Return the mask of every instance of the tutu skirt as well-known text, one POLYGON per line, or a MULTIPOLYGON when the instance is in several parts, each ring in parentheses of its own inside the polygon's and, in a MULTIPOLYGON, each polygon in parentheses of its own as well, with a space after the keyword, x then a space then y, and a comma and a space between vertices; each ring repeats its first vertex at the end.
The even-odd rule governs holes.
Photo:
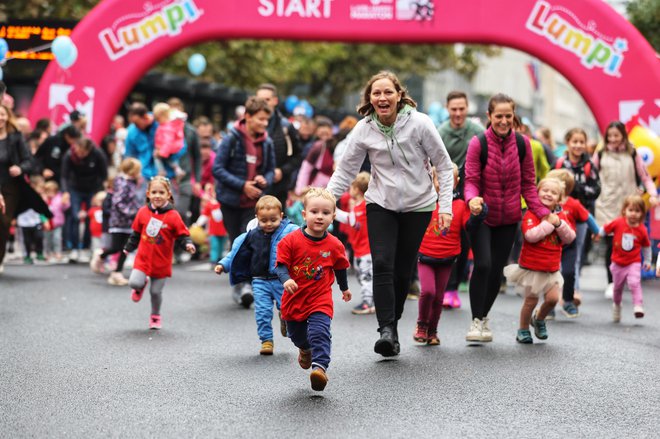
POLYGON ((509 282, 514 283, 522 291, 525 296, 530 295, 537 297, 543 295, 554 286, 557 285, 560 291, 563 287, 564 281, 560 271, 552 272, 546 272, 534 271, 523 268, 516 264, 512 264, 505 267, 503 271, 505 276, 509 282))

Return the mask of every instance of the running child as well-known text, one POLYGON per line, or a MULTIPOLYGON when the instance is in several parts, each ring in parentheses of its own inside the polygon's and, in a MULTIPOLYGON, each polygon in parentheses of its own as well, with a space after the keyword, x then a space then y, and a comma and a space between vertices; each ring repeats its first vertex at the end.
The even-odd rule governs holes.
POLYGON ((160 175, 167 175, 166 165, 170 167, 174 172, 177 178, 185 177, 185 171, 179 166, 179 159, 183 155, 185 143, 184 134, 185 114, 174 110, 167 103, 159 103, 154 106, 153 111, 154 118, 158 123, 154 139, 154 160, 160 175))
MULTIPOLYGON (((625 198, 620 217, 604 225, 601 235, 612 235, 612 262, 610 266, 614 283, 613 296, 613 311, 612 318, 614 322, 620 322, 621 316, 623 287, 626 282, 632 294, 633 310, 635 318, 643 318, 644 314, 641 281, 642 257, 645 271, 651 268, 651 250, 649 237, 643 222, 646 212, 646 204, 640 195, 631 195, 625 198)), ((660 263, 655 271, 660 272, 660 263)))
POLYGON ((344 301, 350 301, 351 295, 348 285, 346 270, 349 266, 344 247, 339 240, 327 231, 335 217, 336 199, 328 190, 320 188, 311 188, 303 198, 305 227, 286 236, 279 244, 277 250, 277 274, 284 287, 282 299, 282 318, 286 320, 288 336, 299 350, 298 363, 304 369, 313 368, 310 377, 312 390, 321 391, 326 387, 328 378, 326 373, 330 363, 331 343, 331 334, 330 329, 333 312, 332 285, 336 276, 344 301))
POLYGON ((149 181, 147 188, 147 205, 139 209, 132 225, 132 233, 124 248, 124 252, 131 252, 137 249, 137 253, 132 271, 129 277, 129 285, 132 289, 132 298, 133 302, 139 302, 150 278, 151 312, 149 328, 154 330, 161 329, 162 323, 160 312, 162 300, 162 293, 166 279, 172 275, 172 262, 174 245, 177 244, 191 254, 195 253, 195 247, 190 239, 188 230, 179 214, 175 209, 170 182, 166 177, 156 176, 149 181))
POLYGON ((522 220, 522 230, 524 239, 518 264, 513 264, 505 267, 504 274, 508 280, 524 290, 524 300, 520 315, 520 325, 516 338, 519 343, 532 344, 533 340, 529 328, 530 322, 534 329, 535 336, 543 341, 548 338, 545 318, 558 302, 560 292, 563 286, 563 280, 560 270, 562 246, 575 240, 575 233, 568 223, 566 215, 561 209, 559 203, 564 193, 564 184, 557 179, 545 178, 538 183, 538 194, 540 202, 553 213, 543 218, 539 218, 528 210, 522 220), (544 296, 544 302, 536 312, 534 312, 540 296, 544 296))
POLYGON ((49 226, 44 232, 44 245, 45 255, 49 262, 60 262, 63 260, 62 247, 62 237, 63 227, 65 223, 65 211, 70 207, 70 198, 68 194, 63 194, 59 189, 58 182, 51 180, 44 183, 44 195, 50 211, 53 216, 49 222, 49 226))
POLYGON ((207 183, 204 187, 204 193, 202 197, 202 203, 201 214, 194 224, 207 228, 210 250, 209 255, 211 263, 215 265, 223 255, 224 250, 227 240, 227 232, 224 223, 220 203, 217 201, 214 183, 207 183))
MULTIPOLYGON (((449 229, 446 233, 442 233, 438 220, 438 208, 434 209, 431 220, 427 228, 420 246, 417 266, 420 280, 421 291, 418 304, 418 316, 416 328, 413 337, 414 341, 434 346, 439 345, 440 340, 437 334, 437 328, 441 315, 447 284, 454 265, 461 252, 461 231, 465 228, 470 217, 470 211, 462 198, 454 198, 452 205, 453 220, 449 229)), ((454 190, 459 182, 459 171, 457 165, 453 163, 454 171, 454 190)), ((434 183, 437 192, 439 192, 439 185, 435 171, 433 171, 434 183)))
MULTIPOLYGON (((214 271, 218 274, 225 272, 230 273, 230 284, 235 285, 251 280, 254 299, 255 318, 257 325, 257 330, 261 345, 259 353, 263 355, 273 355, 274 341, 272 324, 273 312, 273 302, 279 311, 281 305, 283 290, 282 285, 275 271, 278 245, 283 238, 300 227, 283 218, 282 205, 276 197, 267 195, 259 198, 255 207, 255 212, 258 226, 240 235, 234 240, 230 253, 217 263, 214 271)), ((287 336, 285 323, 281 319, 280 330, 283 336, 287 336)))

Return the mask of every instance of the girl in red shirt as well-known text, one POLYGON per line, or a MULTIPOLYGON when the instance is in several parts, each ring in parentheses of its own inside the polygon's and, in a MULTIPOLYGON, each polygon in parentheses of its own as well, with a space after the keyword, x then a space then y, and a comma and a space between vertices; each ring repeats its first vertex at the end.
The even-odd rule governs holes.
MULTIPOLYGON (((418 304, 418 315, 417 324, 413 338, 417 342, 432 345, 439 345, 440 341, 437 334, 437 326, 441 315, 445 290, 455 262, 461 251, 461 230, 464 229, 470 216, 470 212, 463 199, 453 199, 452 208, 453 220, 449 229, 446 233, 442 233, 440 227, 438 219, 438 209, 434 210, 419 249, 418 264, 418 270, 421 291, 418 304)), ((454 163, 454 190, 459 182, 457 166, 454 163)), ((434 171, 434 184, 439 192, 439 184, 434 171)))
POLYGON ((613 292, 613 322, 619 322, 621 318, 621 304, 624 284, 627 282, 632 295, 634 317, 639 318, 644 317, 643 298, 641 284, 642 252, 645 270, 650 269, 651 251, 649 236, 643 222, 646 212, 646 206, 642 198, 638 195, 630 195, 623 201, 622 216, 606 224, 601 234, 606 235, 613 235, 612 253, 610 269, 612 275, 614 287, 613 292))
POLYGON ((152 312, 150 318, 150 329, 162 329, 160 310, 162 299, 162 292, 166 278, 171 277, 172 269, 173 247, 177 244, 191 254, 195 253, 195 247, 190 238, 189 233, 180 215, 175 209, 170 183, 166 177, 156 176, 149 181, 147 188, 147 205, 140 208, 133 222, 132 228, 133 232, 124 248, 124 252, 131 252, 137 248, 137 253, 131 274, 129 278, 129 285, 132 289, 132 298, 133 302, 139 302, 149 279, 151 283, 150 291, 152 312))
POLYGON ((575 238, 575 232, 569 225, 565 212, 561 211, 555 212, 564 193, 564 183, 556 179, 546 178, 538 183, 538 194, 540 202, 553 213, 543 218, 539 218, 529 210, 522 219, 522 230, 524 239, 518 264, 513 264, 505 267, 504 274, 508 280, 524 289, 524 300, 520 315, 520 325, 516 339, 520 343, 529 344, 533 342, 529 328, 531 322, 536 337, 545 340, 548 336, 545 321, 546 316, 557 304, 563 285, 563 278, 560 272, 562 245, 571 243, 575 238), (544 301, 540 308, 534 313, 540 295, 544 295, 544 301))

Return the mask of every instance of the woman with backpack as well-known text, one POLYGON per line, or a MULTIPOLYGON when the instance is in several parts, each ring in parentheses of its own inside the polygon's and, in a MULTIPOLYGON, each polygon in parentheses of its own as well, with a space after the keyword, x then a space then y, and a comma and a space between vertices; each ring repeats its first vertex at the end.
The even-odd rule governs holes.
POLYGON ((503 271, 513 244, 518 223, 522 219, 521 194, 525 199, 529 210, 542 220, 551 212, 540 203, 535 183, 534 162, 529 139, 514 131, 515 103, 512 98, 503 94, 495 94, 488 103, 488 128, 482 135, 473 137, 468 146, 465 168, 465 199, 473 215, 481 215, 486 211, 485 220, 469 233, 474 259, 474 267, 469 289, 472 315, 472 323, 466 337, 467 342, 491 342, 493 336, 488 324, 488 314, 499 292, 503 271))
MULTIPOLYGON (((607 127, 604 134, 605 146, 592 157, 593 164, 599 170, 601 186, 601 192, 595 204, 596 211, 595 215, 597 223, 601 226, 612 221, 620 216, 622 206, 625 198, 630 195, 639 195, 645 190, 650 195, 649 202, 653 208, 658 204, 657 192, 653 181, 647 171, 642 159, 628 139, 625 125, 619 121, 613 121, 607 127)), ((606 248, 605 262, 608 278, 608 285, 605 291, 605 298, 612 298, 613 290, 612 274, 610 270, 613 240, 613 236, 605 236, 606 248)))

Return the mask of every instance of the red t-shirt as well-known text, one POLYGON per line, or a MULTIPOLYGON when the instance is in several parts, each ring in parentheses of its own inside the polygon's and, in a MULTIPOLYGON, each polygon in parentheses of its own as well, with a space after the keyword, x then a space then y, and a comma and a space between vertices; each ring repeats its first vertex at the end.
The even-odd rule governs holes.
POLYGON ((208 218, 208 227, 209 235, 214 236, 226 236, 227 232, 225 227, 221 210, 221 206, 219 202, 215 200, 211 200, 205 204, 202 215, 208 218))
POLYGON ((90 233, 92 237, 99 238, 102 236, 103 220, 103 210, 99 207, 91 207, 87 212, 89 220, 90 233))
POLYGON ((609 235, 613 233, 613 247, 611 260, 621 266, 626 266, 636 262, 641 262, 641 248, 651 246, 647 230, 643 224, 633 227, 629 226, 624 217, 620 217, 604 226, 605 233, 609 235))
POLYGON ((277 264, 288 266, 289 276, 298 284, 298 290, 293 294, 284 291, 282 298, 281 310, 283 319, 293 321, 305 321, 313 312, 322 312, 333 318, 332 286, 335 278, 334 271, 349 268, 349 262, 345 255, 345 249, 343 245, 337 238, 330 234, 320 241, 314 241, 306 237, 300 228, 284 237, 277 246, 277 264))
POLYGON ((189 232, 178 212, 174 208, 162 213, 153 212, 148 206, 143 206, 137 213, 131 228, 140 234, 140 239, 134 264, 134 268, 143 272, 148 276, 155 278, 171 277, 173 251, 175 240, 180 236, 189 236, 189 232))
MULTIPOLYGON (((521 267, 529 270, 547 272, 555 272, 559 270, 561 265, 561 256, 563 243, 555 230, 554 232, 537 242, 533 243, 523 240, 523 242, 518 264, 521 267)), ((522 222, 522 234, 525 235, 527 231, 539 225, 542 221, 537 217, 531 211, 527 211, 522 222)), ((561 220, 568 223, 567 214, 563 210, 557 214, 561 220)))
POLYGON ((566 217, 569 224, 573 230, 576 230, 576 222, 586 222, 589 216, 589 212, 578 200, 574 198, 569 196, 562 205, 562 210, 566 213, 566 217))
POLYGON ((353 210, 356 220, 356 225, 359 224, 358 228, 350 227, 348 233, 348 239, 354 252, 354 256, 358 258, 362 257, 371 253, 369 242, 367 220, 366 201, 363 200, 362 202, 354 206, 353 210))
POLYGON ((433 212, 431 220, 427 228, 418 252, 426 256, 439 259, 453 257, 461 253, 461 231, 465 226, 470 217, 470 213, 464 200, 460 199, 455 199, 452 204, 452 211, 453 217, 450 228, 445 236, 441 234, 438 218, 438 209, 436 208, 433 212))

